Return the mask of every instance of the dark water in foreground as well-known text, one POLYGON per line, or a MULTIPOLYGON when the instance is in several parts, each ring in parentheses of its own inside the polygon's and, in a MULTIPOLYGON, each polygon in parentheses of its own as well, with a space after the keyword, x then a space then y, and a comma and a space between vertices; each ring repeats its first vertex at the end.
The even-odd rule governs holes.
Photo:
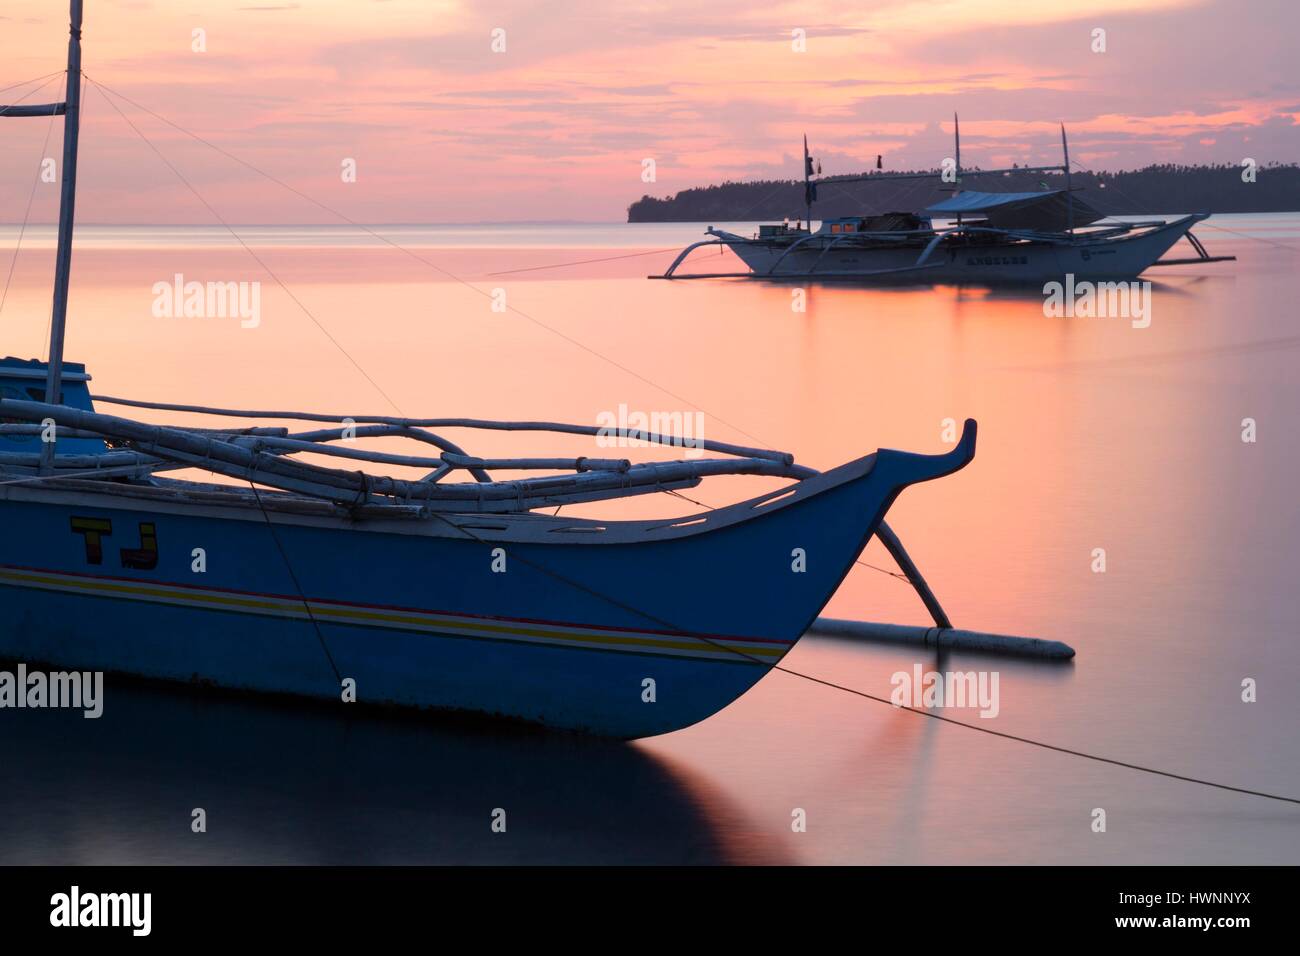
MULTIPOLYGON (((981 422, 977 460, 959 475, 907 491, 889 517, 958 625, 1068 641, 1080 656, 1060 667, 806 638, 784 663, 800 672, 887 697, 892 675, 915 666, 999 672, 998 716, 951 708, 948 716, 1001 731, 1238 786, 1300 796, 1300 640, 1295 617, 1300 518, 1296 503, 1300 337, 1294 312, 1300 216, 1218 217, 1196 230, 1214 253, 1236 253, 1241 261, 1153 274, 1153 322, 1139 330, 1123 319, 1047 318, 1035 290, 808 288, 806 313, 791 311, 791 288, 726 281, 646 282, 671 253, 508 275, 494 273, 676 247, 698 236, 700 227, 528 227, 418 232, 400 238, 484 288, 501 285, 532 319, 491 313, 481 295, 334 233, 266 237, 261 252, 327 329, 407 413, 587 422, 608 409, 706 410, 707 438, 790 449, 809 466, 826 468, 880 447, 941 451, 940 422, 972 416, 981 422), (1258 681, 1258 703, 1239 700, 1244 678, 1258 681), (1258 442, 1240 441, 1245 417, 1257 420, 1258 442), (1107 572, 1091 571, 1093 549, 1107 550, 1107 572)), ((0 711, 0 862, 291 862, 1298 863, 1300 809, 1144 775, 949 727, 777 672, 722 714, 678 734, 627 745, 358 716, 109 684, 100 721, 65 713, 0 711), (208 833, 190 833, 192 808, 207 810, 208 833), (490 832, 493 809, 507 810, 507 833, 490 832), (1091 829, 1096 808, 1107 811, 1106 833, 1091 829), (806 814, 807 832, 791 832, 794 811, 806 814)), ((181 271, 201 280, 258 278, 240 251, 211 233, 161 240, 140 231, 89 236, 74 273, 69 359, 88 362, 100 393, 217 405, 386 413, 373 388, 271 281, 265 283, 261 326, 154 319, 150 286, 181 271)), ((8 353, 38 354, 49 306, 49 250, 24 253, 4 315, 8 353)), ((854 569, 827 610, 833 616, 924 624, 924 611, 905 585, 867 568, 854 569)), ((489 435, 471 454, 593 454, 589 447, 500 442, 489 435)), ((655 495, 611 516, 690 511, 681 501, 655 495)), ((691 494, 713 505, 758 492, 724 483, 691 494)), ((889 558, 873 543, 864 559, 885 567, 889 558)))
POLYGON ((316 864, 572 862, 719 863, 732 857, 686 775, 636 747, 471 723, 346 716, 222 695, 186 696, 183 692, 109 682, 104 717, 89 721, 72 712, 15 711, 5 715, 0 762, 6 769, 5 812, 0 819, 0 861, 11 863, 291 863, 316 864), (200 807, 207 811, 207 833, 191 832, 192 811, 200 807), (505 809, 506 833, 491 832, 492 813, 505 809))

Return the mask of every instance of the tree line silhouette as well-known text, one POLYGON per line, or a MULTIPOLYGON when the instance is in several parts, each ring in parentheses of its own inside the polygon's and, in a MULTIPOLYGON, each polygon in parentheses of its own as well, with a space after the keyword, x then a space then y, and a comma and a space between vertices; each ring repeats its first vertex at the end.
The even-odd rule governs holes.
MULTIPOLYGON (((1156 164, 1125 172, 1072 172, 1071 186, 1085 190, 1080 198, 1107 215, 1163 215, 1197 212, 1222 213, 1300 211, 1300 165, 1275 163, 1258 165, 1250 182, 1242 165, 1226 163, 1211 165, 1156 164)), ((647 195, 628 206, 628 222, 711 222, 794 219, 807 217, 802 180, 761 180, 690 188, 660 199, 647 195)), ((888 173, 875 183, 837 183, 832 176, 820 181, 811 215, 815 219, 899 211, 917 211, 950 196, 955 185, 941 182, 938 171, 916 170, 912 173, 933 172, 934 179, 890 181, 888 173)), ((1065 187, 1064 173, 1014 172, 996 175, 963 177, 956 188, 994 192, 1025 192, 1065 187)))

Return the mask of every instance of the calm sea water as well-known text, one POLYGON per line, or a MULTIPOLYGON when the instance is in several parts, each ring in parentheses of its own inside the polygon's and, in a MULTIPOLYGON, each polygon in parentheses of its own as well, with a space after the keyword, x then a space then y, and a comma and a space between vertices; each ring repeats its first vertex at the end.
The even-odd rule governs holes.
MULTIPOLYGON (((1218 217, 1196 230, 1212 251, 1239 255, 1239 262, 1153 271, 1151 326, 1119 318, 1045 318, 1039 293, 951 287, 880 290, 809 284, 804 312, 792 310, 792 288, 727 280, 648 282, 703 225, 383 227, 408 256, 350 228, 241 228, 262 266, 217 228, 88 226, 79 231, 67 357, 88 363, 97 393, 213 405, 591 421, 603 410, 703 411, 707 437, 784 448, 812 467, 829 467, 883 446, 939 452, 943 420, 979 419, 978 458, 960 475, 908 490, 889 517, 959 626, 1067 640, 1079 655, 1064 667, 806 637, 785 662, 792 670, 886 697, 898 670, 997 670, 999 716, 949 708, 947 716, 1057 745, 1244 787, 1300 797, 1300 638, 1295 625, 1295 568, 1300 565, 1300 521, 1295 502, 1300 341, 1294 310, 1300 214, 1218 217), (260 321, 154 318, 154 285, 184 279, 261 282, 260 321), (491 311, 493 288, 526 315, 491 311), (1241 702, 1243 679, 1258 681, 1258 702, 1241 702), (1257 422, 1257 442, 1242 442, 1244 418, 1257 422), (1092 570, 1096 548, 1106 551, 1106 572, 1092 570)), ((944 725, 790 675, 774 672, 732 707, 688 731, 621 746, 433 722, 376 719, 110 683, 103 719, 48 712, 0 712, 0 862, 312 862, 1293 863, 1300 861, 1300 813, 1292 806, 1146 775, 944 725), (208 833, 190 833, 191 808, 207 810, 208 833), (508 833, 490 833, 490 812, 507 809, 508 833), (1106 810, 1106 833, 1092 832, 1093 809, 1106 810), (806 833, 791 831, 796 809, 807 817, 806 833)), ((28 232, 0 320, 1 353, 43 356, 52 255, 49 229, 28 232)), ((925 611, 905 583, 858 566, 829 605, 829 615, 925 624, 925 611)), ((492 435, 472 439, 471 453, 591 453, 577 445, 492 435)), ((613 516, 691 512, 690 504, 666 497, 587 509, 613 516)), ((691 496, 714 505, 756 492, 746 478, 699 487, 691 496)), ((701 249, 698 271, 733 269, 735 260, 701 249)), ((17 229, 0 227, 0 273, 17 229)), ((890 560, 874 542, 864 560, 887 568, 890 560)))

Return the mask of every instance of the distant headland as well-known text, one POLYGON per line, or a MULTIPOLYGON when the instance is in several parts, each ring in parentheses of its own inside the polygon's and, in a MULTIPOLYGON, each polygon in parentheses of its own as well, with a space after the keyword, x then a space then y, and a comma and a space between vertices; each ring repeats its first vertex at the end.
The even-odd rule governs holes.
MULTIPOLYGON (((1251 177, 1241 165, 1153 165, 1131 171, 1071 173, 1072 186, 1085 189, 1088 204, 1108 215, 1148 215, 1199 212, 1225 213, 1300 211, 1300 164, 1258 165, 1251 177)), ((628 206, 628 222, 715 222, 798 219, 806 216, 803 182, 796 180, 769 180, 694 187, 664 198, 645 196, 628 206)), ((822 177, 812 213, 814 219, 898 211, 918 211, 949 196, 953 186, 940 181, 938 170, 932 180, 901 180, 890 182, 886 173, 879 182, 836 183, 834 177, 822 177)), ((972 179, 964 188, 1001 192, 1026 191, 1064 187, 1063 173, 1016 172, 972 179)))

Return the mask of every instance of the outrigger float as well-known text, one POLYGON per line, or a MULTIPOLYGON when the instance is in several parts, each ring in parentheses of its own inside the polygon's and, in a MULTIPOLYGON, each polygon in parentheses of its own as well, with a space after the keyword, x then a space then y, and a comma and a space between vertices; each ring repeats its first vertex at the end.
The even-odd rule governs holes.
POLYGON ((1075 194, 1064 125, 1061 129, 1063 163, 1058 165, 982 170, 962 170, 959 125, 954 116, 955 150, 951 197, 926 208, 923 213, 893 212, 881 215, 826 219, 812 230, 812 207, 820 184, 874 183, 945 178, 943 173, 873 173, 861 176, 813 178, 814 164, 804 140, 804 182, 807 223, 762 225, 750 238, 709 226, 705 234, 714 237, 688 245, 657 279, 751 278, 768 280, 841 279, 872 282, 1034 284, 1060 279, 1068 274, 1092 280, 1132 280, 1150 267, 1233 261, 1235 256, 1211 256, 1190 229, 1210 214, 1196 213, 1173 220, 1109 221, 1075 194), (964 178, 1026 172, 1063 172, 1064 188, 1030 192, 998 193, 960 190, 958 185, 964 178), (695 250, 715 245, 731 251, 750 269, 746 272, 677 274, 677 270, 695 250), (1196 255, 1180 258, 1160 258, 1185 236, 1196 255), (951 225, 936 227, 936 218, 951 225))
MULTIPOLYGON (((0 108, 0 115, 65 116, 64 162, 49 361, 0 360, 0 658, 284 695, 498 715, 552 727, 629 739, 668 732, 702 720, 735 700, 777 664, 814 622, 873 535, 891 551, 943 629, 950 627, 933 594, 883 519, 896 496, 911 485, 949 475, 973 460, 977 426, 969 420, 956 447, 934 457, 884 449, 819 474, 785 453, 701 440, 713 457, 641 463, 615 457, 476 458, 443 434, 448 429, 599 435, 597 427, 544 422, 245 411, 90 395, 86 367, 63 361, 79 124, 81 0, 72 0, 66 100, 45 106, 0 108), (607 521, 538 513, 538 509, 686 489, 720 475, 764 475, 792 482, 778 490, 714 510, 671 520, 607 521), (243 420, 228 427, 201 428, 156 424, 98 412, 96 404, 243 420), (352 447, 349 438, 402 438, 425 453, 401 454, 352 447), (419 468, 428 473, 410 480, 357 469, 362 464, 419 468), (198 469, 247 485, 201 482, 165 476, 165 472, 198 469), (341 468, 300 460, 303 454, 339 460, 341 468), (509 471, 552 474, 496 479, 509 471)), ((617 438, 672 446, 683 443, 674 437, 620 427, 617 438)))

